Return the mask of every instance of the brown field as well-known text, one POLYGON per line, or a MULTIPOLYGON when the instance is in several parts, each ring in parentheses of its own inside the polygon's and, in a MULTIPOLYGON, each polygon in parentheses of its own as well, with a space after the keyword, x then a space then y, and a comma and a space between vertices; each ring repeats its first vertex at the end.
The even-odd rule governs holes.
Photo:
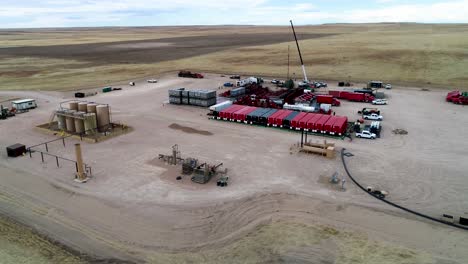
MULTIPOLYGON (((291 48, 291 72, 299 79, 302 75, 290 27, 232 26, 210 27, 87 28, 79 29, 11 30, 0 32, 0 79, 3 90, 69 90, 102 86, 184 69, 208 72, 245 74, 285 78, 287 70, 287 49, 291 48)), ((311 79, 332 80, 345 80, 360 82, 377 79, 402 85, 423 86, 451 89, 468 87, 465 70, 468 66, 468 48, 467 25, 395 24, 334 24, 317 26, 304 26, 297 29, 308 74, 311 79)))

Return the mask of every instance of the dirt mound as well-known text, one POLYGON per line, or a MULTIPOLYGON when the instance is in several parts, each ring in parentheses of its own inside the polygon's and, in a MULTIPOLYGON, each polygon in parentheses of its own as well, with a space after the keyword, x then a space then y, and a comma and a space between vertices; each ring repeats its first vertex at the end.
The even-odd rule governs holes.
POLYGON ((408 133, 406 130, 402 129, 395 129, 392 131, 394 134, 401 135, 407 135, 408 133))
POLYGON ((191 127, 182 126, 178 124, 172 123, 174 124, 169 125, 169 128, 177 130, 180 130, 186 133, 193 134, 198 134, 208 136, 210 136, 214 134, 208 131, 200 130, 195 129, 191 127))

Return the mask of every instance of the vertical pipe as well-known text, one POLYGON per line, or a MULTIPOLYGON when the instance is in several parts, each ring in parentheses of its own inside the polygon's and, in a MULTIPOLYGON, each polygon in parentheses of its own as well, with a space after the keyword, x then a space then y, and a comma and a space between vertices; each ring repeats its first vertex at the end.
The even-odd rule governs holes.
POLYGON ((56 156, 56 159, 57 167, 60 167, 59 164, 58 156, 56 156))
POLYGON ((75 147, 77 170, 77 176, 78 180, 82 181, 86 180, 86 174, 84 173, 83 166, 83 161, 81 149, 81 146, 78 142, 77 144, 76 142, 75 147))
POLYGON ((48 144, 46 143, 45 142, 46 152, 48 152, 48 144))
POLYGON ((30 158, 32 158, 32 152, 30 148, 28 149, 29 151, 30 158))
POLYGON ((44 159, 43 152, 41 152, 41 155, 42 163, 44 163, 44 159))
POLYGON ((304 130, 301 130, 301 149, 303 146, 303 142, 304 134, 304 130))
POLYGON ((65 148, 65 138, 63 136, 62 141, 63 141, 63 145, 65 148))

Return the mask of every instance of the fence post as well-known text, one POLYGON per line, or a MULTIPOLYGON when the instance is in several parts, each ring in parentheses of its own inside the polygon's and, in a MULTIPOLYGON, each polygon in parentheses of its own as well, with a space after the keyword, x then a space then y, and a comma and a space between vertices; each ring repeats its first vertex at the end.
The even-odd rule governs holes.
POLYGON ((40 152, 41 154, 42 163, 44 163, 44 159, 43 152, 40 152))
POLYGON ((59 160, 57 155, 56 158, 57 167, 61 167, 59 165, 59 160))
POLYGON ((62 137, 63 145, 65 148, 65 139, 66 138, 62 137))
POLYGON ((48 144, 46 143, 45 142, 46 152, 48 152, 48 144))
POLYGON ((30 158, 32 158, 32 153, 31 148, 28 148, 29 152, 30 158))

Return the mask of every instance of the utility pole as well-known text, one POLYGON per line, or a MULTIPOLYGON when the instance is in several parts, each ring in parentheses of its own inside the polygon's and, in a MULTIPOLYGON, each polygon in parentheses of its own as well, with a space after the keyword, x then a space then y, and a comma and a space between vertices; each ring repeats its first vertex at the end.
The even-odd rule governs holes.
POLYGON ((290 68, 290 45, 288 45, 288 61, 287 76, 287 80, 289 80, 290 68))

